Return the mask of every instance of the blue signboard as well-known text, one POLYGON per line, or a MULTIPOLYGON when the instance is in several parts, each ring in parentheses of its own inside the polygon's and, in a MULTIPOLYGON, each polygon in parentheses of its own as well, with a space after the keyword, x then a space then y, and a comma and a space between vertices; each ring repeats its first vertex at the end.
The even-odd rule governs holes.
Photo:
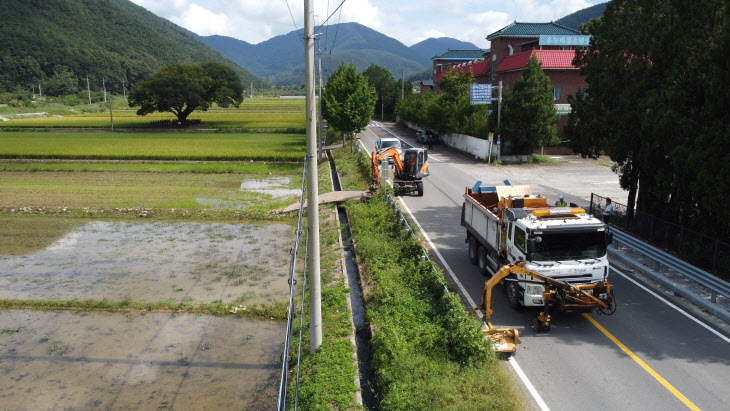
POLYGON ((492 99, 492 84, 470 84, 470 105, 477 105, 490 104, 492 99))
POLYGON ((566 46, 590 46, 590 36, 586 35, 540 35, 539 40, 539 45, 566 46))

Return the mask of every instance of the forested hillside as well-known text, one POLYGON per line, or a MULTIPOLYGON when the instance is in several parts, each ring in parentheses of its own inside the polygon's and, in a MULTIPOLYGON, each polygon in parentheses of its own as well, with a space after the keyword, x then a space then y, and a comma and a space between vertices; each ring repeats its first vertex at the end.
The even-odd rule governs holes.
POLYGON ((566 27, 578 30, 580 27, 581 23, 588 23, 593 18, 597 18, 603 15, 604 11, 606 8, 607 3, 601 3, 575 12, 555 21, 555 23, 566 27))
POLYGON ((31 85, 41 84, 44 94, 56 95, 74 93, 85 86, 88 74, 92 90, 101 88, 102 79, 106 80, 107 89, 122 93, 122 78, 127 86, 147 77, 160 67, 175 63, 217 61, 232 67, 246 85, 252 81, 262 87, 265 83, 196 39, 181 28, 126 0, 3 0, 0 24, 0 87, 10 91, 19 86, 30 89, 31 85))

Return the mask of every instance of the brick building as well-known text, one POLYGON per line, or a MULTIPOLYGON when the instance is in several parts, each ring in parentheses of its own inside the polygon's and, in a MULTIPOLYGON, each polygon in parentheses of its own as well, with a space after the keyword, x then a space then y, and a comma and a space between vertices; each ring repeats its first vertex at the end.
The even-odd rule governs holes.
MULTIPOLYGON (((496 86, 501 80, 506 93, 521 75, 531 55, 535 55, 542 64, 545 74, 550 78, 554 99, 560 118, 558 125, 558 136, 563 137, 563 129, 569 110, 567 103, 567 96, 583 90, 587 85, 584 78, 572 64, 576 49, 585 48, 589 45, 589 36, 583 36, 578 31, 552 23, 528 23, 514 22, 509 25, 491 34, 487 38, 491 43, 490 49, 484 50, 480 59, 463 60, 459 61, 448 59, 462 55, 473 57, 480 50, 464 51, 455 51, 449 50, 434 58, 434 83, 438 82, 449 69, 465 72, 471 71, 479 84, 492 84, 496 86)), ((438 92, 437 83, 433 89, 438 92)))

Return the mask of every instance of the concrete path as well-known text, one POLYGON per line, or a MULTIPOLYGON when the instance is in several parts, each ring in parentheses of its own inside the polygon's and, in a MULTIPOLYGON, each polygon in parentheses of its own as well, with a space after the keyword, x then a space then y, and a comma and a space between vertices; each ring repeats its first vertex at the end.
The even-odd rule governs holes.
MULTIPOLYGON (((330 203, 341 203, 350 200, 359 200, 362 196, 369 197, 370 193, 366 191, 339 191, 335 192, 331 192, 322 194, 319 195, 318 200, 319 204, 330 203)), ((272 213, 280 213, 294 211, 299 209, 299 202, 296 202, 282 209, 276 210, 272 210, 272 213)), ((306 207, 306 200, 305 202, 305 209, 306 207)))

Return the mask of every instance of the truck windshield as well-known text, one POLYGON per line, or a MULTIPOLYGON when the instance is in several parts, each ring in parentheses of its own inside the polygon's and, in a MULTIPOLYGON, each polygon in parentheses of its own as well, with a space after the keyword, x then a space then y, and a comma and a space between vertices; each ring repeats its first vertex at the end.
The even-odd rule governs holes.
POLYGON ((602 257, 606 255, 607 244, 604 231, 570 232, 552 232, 546 231, 539 235, 543 239, 537 245, 534 259, 538 261, 553 260, 576 259, 586 259, 602 257))
POLYGON ((381 149, 384 150, 393 147, 400 150, 401 146, 400 141, 393 141, 385 140, 381 142, 381 149))

